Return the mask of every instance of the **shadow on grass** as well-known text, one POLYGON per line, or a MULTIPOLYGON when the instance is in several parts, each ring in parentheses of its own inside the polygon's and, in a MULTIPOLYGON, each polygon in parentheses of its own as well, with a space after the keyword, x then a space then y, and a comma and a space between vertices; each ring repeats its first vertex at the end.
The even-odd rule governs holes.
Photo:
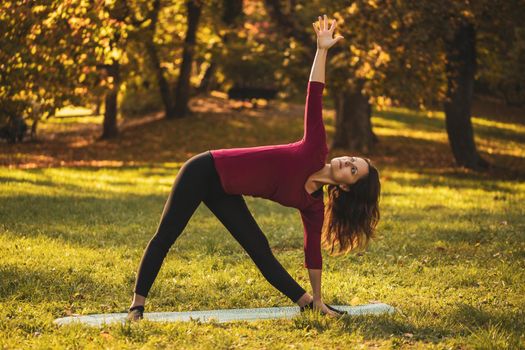
MULTIPOLYGON (((142 250, 154 234, 161 216, 167 195, 116 195, 109 198, 87 196, 79 197, 60 195, 28 195, 24 194, 5 198, 6 207, 0 208, 0 214, 3 218, 2 227, 8 231, 29 237, 43 236, 80 247, 98 249, 110 247, 124 247, 142 250)), ((225 242, 218 242, 216 231, 227 231, 221 223, 202 202, 189 221, 180 238, 192 246, 203 247, 212 254, 222 254, 221 249, 234 245, 236 249, 242 249, 232 239, 225 242), (193 233, 191 237, 186 237, 189 230, 193 233), (203 239, 203 233, 207 238, 203 239)), ((273 215, 283 216, 283 220, 289 217, 286 213, 295 212, 294 209, 276 212, 274 204, 268 201, 248 199, 247 202, 255 216, 262 219, 260 225, 269 237, 277 237, 271 239, 271 243, 282 248, 297 248, 303 240, 300 233, 295 235, 295 244, 284 241, 275 226, 273 215)), ((299 213, 295 219, 299 224, 299 213)))
POLYGON ((397 178, 389 180, 401 186, 420 187, 440 187, 458 190, 482 189, 487 192, 499 192, 510 193, 515 192, 507 186, 502 185, 491 179, 492 181, 484 181, 479 175, 473 174, 450 173, 446 178, 440 179, 435 177, 431 178, 427 176, 416 178, 397 178))
POLYGON ((0 299, 14 298, 18 301, 26 301, 32 303, 57 301, 62 302, 68 300, 71 302, 80 300, 84 298, 84 294, 93 294, 95 289, 106 290, 110 290, 114 287, 99 280, 93 280, 86 271, 79 272, 71 268, 67 269, 56 268, 52 270, 40 270, 33 267, 29 268, 12 265, 5 265, 0 267, 0 299))
POLYGON ((458 303, 448 316, 449 322, 458 323, 467 329, 478 328, 483 328, 491 325, 498 324, 507 330, 510 330, 516 332, 522 332, 525 328, 525 317, 524 304, 510 312, 508 308, 504 311, 489 311, 479 306, 475 306, 464 303, 458 303))
MULTIPOLYGON (((493 325, 497 325, 506 332, 512 332, 518 339, 525 326, 525 314, 522 308, 511 312, 505 311, 494 311, 490 312, 467 304, 459 304, 441 314, 431 310, 407 310, 407 316, 398 312, 392 314, 369 316, 345 316, 340 319, 338 330, 342 332, 354 333, 357 329, 366 341, 388 340, 394 338, 394 343, 404 343, 408 344, 418 341, 430 342, 436 344, 442 342, 444 338, 462 337, 467 336, 479 329, 486 329, 493 325)), ((306 327, 316 329, 321 332, 333 329, 329 321, 322 318, 304 318, 295 319, 295 326, 302 329, 306 327)))
MULTIPOLYGON (((363 316, 344 316, 338 320, 339 324, 338 331, 344 333, 355 333, 356 329, 363 337, 365 341, 389 340, 393 338, 402 338, 410 333, 410 338, 405 338, 408 342, 412 339, 422 340, 436 343, 442 340, 443 337, 449 336, 454 332, 450 329, 435 325, 419 325, 412 321, 411 318, 397 312, 393 314, 363 316)), ((295 322, 295 327, 306 328, 314 328, 321 332, 326 331, 331 329, 331 324, 322 318, 316 318, 310 319, 306 317, 304 318, 298 318, 295 322)))
POLYGON ((3 199, 9 204, 0 211, 4 217, 3 226, 6 230, 26 236, 37 236, 42 235, 84 247, 97 248, 109 246, 117 246, 136 247, 143 244, 145 237, 152 235, 166 199, 165 196, 153 195, 146 196, 128 195, 111 198, 62 196, 26 195, 19 195, 3 199), (144 228, 150 228, 152 232, 145 235, 144 228))

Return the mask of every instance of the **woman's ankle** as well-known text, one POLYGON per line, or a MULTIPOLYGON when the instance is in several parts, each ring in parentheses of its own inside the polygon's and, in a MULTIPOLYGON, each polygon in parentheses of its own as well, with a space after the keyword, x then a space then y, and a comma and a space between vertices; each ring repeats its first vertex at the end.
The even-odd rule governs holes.
POLYGON ((308 293, 306 293, 301 296, 301 298, 296 302, 300 308, 308 304, 313 301, 313 297, 308 293))
POLYGON ((134 294, 134 296, 131 304, 130 307, 131 308, 138 306, 144 306, 146 298, 143 296, 138 294, 134 294))

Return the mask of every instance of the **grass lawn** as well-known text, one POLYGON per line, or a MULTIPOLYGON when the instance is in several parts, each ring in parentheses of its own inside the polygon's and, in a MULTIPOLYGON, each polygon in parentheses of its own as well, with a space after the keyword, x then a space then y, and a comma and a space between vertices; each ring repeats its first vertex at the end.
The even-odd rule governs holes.
MULTIPOLYGON (((382 142, 370 156, 378 164, 382 180, 381 219, 376 239, 365 253, 334 257, 324 254, 323 299, 330 304, 357 304, 382 301, 399 309, 395 315, 331 319, 307 314, 292 320, 225 323, 154 323, 145 321, 135 324, 105 326, 101 328, 76 325, 57 327, 51 321, 67 315, 123 311, 129 306, 137 269, 143 250, 154 231, 177 171, 188 156, 208 149, 248 145, 285 143, 300 139, 302 131, 301 106, 287 106, 261 119, 257 111, 233 115, 201 113, 185 121, 156 120, 138 127, 127 129, 117 141, 96 141, 89 133, 75 138, 73 130, 61 129, 61 139, 26 145, 0 146, 0 247, 0 348, 194 348, 228 349, 233 348, 393 348, 510 349, 525 348, 525 183, 522 176, 479 175, 453 168, 441 114, 426 115, 399 109, 375 112, 373 123, 382 142), (280 112, 294 110, 293 118, 280 112)), ((206 207, 202 204, 168 255, 148 298, 147 311, 175 311, 226 308, 288 306, 292 303, 267 283, 244 251, 206 207)), ((246 200, 281 263, 309 291, 309 282, 303 264, 301 221, 297 210, 247 196, 246 200)), ((487 159, 513 168, 519 174, 525 167, 525 127, 521 123, 478 117, 473 119, 479 149, 487 159)), ((327 109, 326 120, 329 137, 333 134, 333 111, 327 109)), ((333 150, 329 156, 344 154, 342 150, 333 150)))

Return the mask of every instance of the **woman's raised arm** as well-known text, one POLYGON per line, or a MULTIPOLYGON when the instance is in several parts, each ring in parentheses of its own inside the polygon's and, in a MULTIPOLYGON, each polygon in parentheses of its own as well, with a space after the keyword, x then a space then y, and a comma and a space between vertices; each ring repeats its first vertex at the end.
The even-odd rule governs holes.
MULTIPOLYGON (((344 37, 339 35, 334 38, 332 37, 336 26, 336 19, 332 20, 328 29, 328 19, 325 14, 324 17, 319 16, 319 27, 314 23, 312 24, 317 35, 317 52, 313 63, 309 80, 319 82, 325 85, 325 67, 327 50, 344 37)), ((306 113, 305 134, 304 138, 307 143, 315 142, 320 139, 324 143, 325 132, 322 120, 322 107, 321 103, 322 89, 322 85, 309 83, 310 89, 306 109, 306 113)), ((312 287, 314 308, 330 315, 336 316, 336 313, 328 309, 322 300, 321 289, 321 284, 322 270, 319 266, 318 268, 308 268, 310 282, 312 287)))
POLYGON ((336 20, 334 19, 329 23, 327 16, 325 14, 323 17, 319 16, 319 26, 316 22, 312 23, 317 36, 317 50, 311 70, 309 81, 316 81, 325 83, 325 69, 327 50, 344 37, 339 35, 333 38, 333 33, 336 27, 336 20))

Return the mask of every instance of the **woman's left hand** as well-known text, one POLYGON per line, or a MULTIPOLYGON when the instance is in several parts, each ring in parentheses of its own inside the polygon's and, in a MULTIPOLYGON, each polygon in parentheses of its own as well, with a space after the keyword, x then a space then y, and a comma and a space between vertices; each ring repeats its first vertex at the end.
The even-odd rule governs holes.
POLYGON ((328 19, 326 15, 323 17, 319 16, 319 26, 316 24, 317 22, 312 23, 312 24, 317 35, 317 49, 328 49, 340 40, 344 38, 343 36, 339 35, 334 38, 332 37, 336 26, 337 21, 334 18, 330 23, 330 27, 328 27, 329 23, 328 19))

